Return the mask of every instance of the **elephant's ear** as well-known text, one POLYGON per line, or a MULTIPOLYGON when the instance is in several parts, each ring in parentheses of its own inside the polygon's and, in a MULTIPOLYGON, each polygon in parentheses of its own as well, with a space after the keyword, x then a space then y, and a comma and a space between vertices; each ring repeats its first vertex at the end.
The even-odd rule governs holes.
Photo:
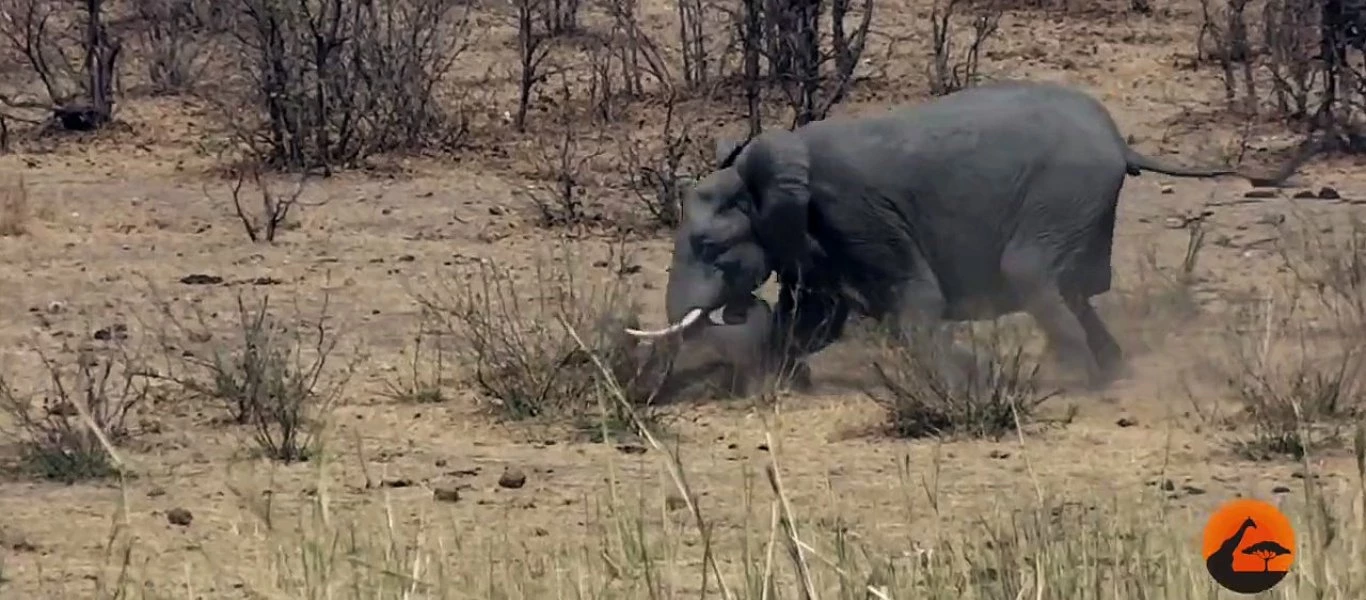
POLYGON ((755 201, 754 230, 761 243, 778 261, 804 264, 813 250, 808 236, 809 172, 809 154, 805 143, 798 134, 788 131, 772 131, 752 141, 734 164, 755 201))

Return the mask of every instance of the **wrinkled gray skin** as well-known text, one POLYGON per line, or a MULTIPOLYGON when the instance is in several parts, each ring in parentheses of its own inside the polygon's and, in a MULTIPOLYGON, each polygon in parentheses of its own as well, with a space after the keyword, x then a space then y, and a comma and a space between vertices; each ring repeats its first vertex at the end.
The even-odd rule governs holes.
MULTIPOLYGON (((1122 367, 1122 351, 1088 300, 1111 288, 1111 248, 1119 194, 1127 176, 1149 171, 1188 178, 1238 174, 1231 169, 1188 169, 1164 164, 1130 149, 1103 104, 1078 90, 1050 83, 1006 82, 971 88, 918 105, 871 116, 826 119, 791 131, 770 131, 750 141, 735 155, 718 158, 719 169, 698 183, 685 201, 682 223, 676 235, 666 300, 669 323, 677 323, 693 308, 708 310, 745 301, 775 271, 782 291, 771 328, 744 325, 744 333, 768 336, 766 364, 777 359, 795 365, 839 338, 851 311, 881 320, 910 337, 929 329, 931 337, 906 341, 944 343, 939 322, 989 319, 1020 310, 1032 315, 1064 362, 1082 371, 1093 388, 1107 384, 1122 367)), ((728 328, 703 321, 689 336, 718 340, 728 328)), ((1300 165, 1291 163, 1275 178, 1275 186, 1300 165)))

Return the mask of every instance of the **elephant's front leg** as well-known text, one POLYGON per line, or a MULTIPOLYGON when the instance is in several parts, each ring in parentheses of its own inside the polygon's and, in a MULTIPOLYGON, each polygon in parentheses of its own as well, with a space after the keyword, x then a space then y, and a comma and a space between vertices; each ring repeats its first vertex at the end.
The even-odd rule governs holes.
POLYGON ((849 304, 842 294, 832 290, 784 284, 780 290, 778 309, 774 314, 774 324, 772 330, 773 349, 769 358, 779 363, 772 369, 782 376, 789 377, 799 391, 809 391, 811 387, 810 370, 805 359, 822 350, 841 337, 849 315, 849 304))

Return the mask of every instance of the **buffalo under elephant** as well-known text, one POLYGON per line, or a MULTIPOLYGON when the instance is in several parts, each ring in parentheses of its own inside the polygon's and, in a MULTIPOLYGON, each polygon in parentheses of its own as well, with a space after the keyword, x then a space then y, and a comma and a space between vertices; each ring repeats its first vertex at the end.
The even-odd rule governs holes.
MULTIPOLYGON (((1032 316, 1064 363, 1078 369, 1093 387, 1112 381, 1122 362, 1122 352, 1089 300, 1111 288, 1111 251, 1118 199, 1126 177, 1148 171, 1186 178, 1241 174, 1225 168, 1200 169, 1171 166, 1131 149, 1103 104, 1079 90, 1048 82, 1003 82, 971 88, 916 105, 867 116, 831 118, 788 131, 769 131, 743 144, 718 145, 718 170, 698 182, 685 200, 666 291, 667 328, 632 334, 654 338, 690 332, 702 337, 718 336, 740 321, 724 318, 724 307, 746 303, 771 274, 777 274, 781 297, 770 327, 745 326, 746 335, 766 335, 764 364, 798 364, 839 338, 851 312, 877 319, 904 333, 930 331, 935 344, 939 322, 990 319, 1022 310, 1032 316)), ((1307 152, 1269 179, 1276 186, 1309 157, 1307 152)))

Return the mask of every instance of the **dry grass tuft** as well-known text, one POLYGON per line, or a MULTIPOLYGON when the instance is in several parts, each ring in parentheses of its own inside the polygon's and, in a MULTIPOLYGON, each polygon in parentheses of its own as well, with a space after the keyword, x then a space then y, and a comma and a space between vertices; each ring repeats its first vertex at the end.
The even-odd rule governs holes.
POLYGON ((24 181, 21 176, 15 185, 0 191, 0 237, 15 237, 24 235, 29 232, 29 223, 32 216, 28 195, 24 181))
POLYGON ((1003 323, 992 323, 982 326, 966 326, 969 357, 954 356, 954 352, 937 349, 931 344, 911 346, 888 340, 874 366, 879 385, 867 395, 886 410, 891 431, 902 437, 956 435, 999 438, 1034 416, 1039 408, 1057 393, 1045 389, 1040 381, 1038 360, 1027 352, 1019 332, 1003 323), (951 365, 963 370, 960 378, 951 365))

